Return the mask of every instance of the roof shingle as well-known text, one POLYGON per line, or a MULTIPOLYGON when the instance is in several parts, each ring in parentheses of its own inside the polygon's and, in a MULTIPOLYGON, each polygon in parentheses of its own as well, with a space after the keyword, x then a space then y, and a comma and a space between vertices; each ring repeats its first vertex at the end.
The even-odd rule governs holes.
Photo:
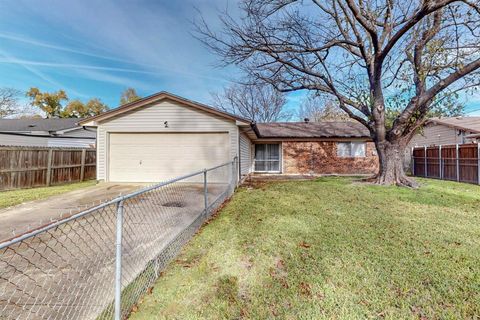
POLYGON ((39 119, 33 118, 35 119, 0 119, 0 131, 7 132, 19 132, 42 131, 60 131, 66 129, 74 128, 78 126, 77 123, 83 119, 76 118, 61 118, 39 119))
POLYGON ((332 122, 289 122, 267 123, 259 123, 255 125, 260 135, 259 138, 339 138, 369 138, 370 136, 368 129, 358 122, 348 121, 336 121, 332 122))

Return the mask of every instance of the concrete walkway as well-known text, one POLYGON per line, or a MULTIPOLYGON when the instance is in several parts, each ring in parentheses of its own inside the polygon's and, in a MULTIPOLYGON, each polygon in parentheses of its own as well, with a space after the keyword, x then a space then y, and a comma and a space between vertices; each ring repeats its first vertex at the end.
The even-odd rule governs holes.
POLYGON ((121 194, 126 194, 145 186, 141 184, 119 184, 101 183, 96 185, 39 200, 32 201, 0 210, 0 242, 2 241, 49 223, 53 220, 57 220, 83 210, 92 206, 113 198, 121 194))

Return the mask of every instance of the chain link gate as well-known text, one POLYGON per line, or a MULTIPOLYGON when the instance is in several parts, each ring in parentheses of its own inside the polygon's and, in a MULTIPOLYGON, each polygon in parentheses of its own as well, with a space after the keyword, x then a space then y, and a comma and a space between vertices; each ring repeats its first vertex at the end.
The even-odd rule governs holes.
POLYGON ((176 256, 181 248, 221 204, 233 194, 238 180, 238 162, 236 157, 234 161, 167 181, 112 200, 9 240, 0 244, 0 319, 126 319, 132 308, 153 284, 169 261, 176 256))

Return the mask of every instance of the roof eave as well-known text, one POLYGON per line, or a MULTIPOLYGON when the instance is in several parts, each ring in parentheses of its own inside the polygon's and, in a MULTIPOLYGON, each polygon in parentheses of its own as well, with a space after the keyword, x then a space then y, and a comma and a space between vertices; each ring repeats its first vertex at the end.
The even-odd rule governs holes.
POLYGON ((279 140, 284 139, 346 139, 350 138, 365 139, 371 139, 371 137, 369 136, 311 136, 307 137, 303 136, 259 136, 259 138, 264 139, 275 139, 279 140))
POLYGON ((433 123, 439 125, 443 125, 452 128, 461 130, 474 132, 476 133, 480 133, 480 130, 466 127, 448 123, 440 120, 438 119, 429 119, 426 123, 426 124, 433 123))
POLYGON ((225 118, 243 123, 251 123, 251 121, 247 119, 225 112, 218 110, 214 108, 179 96, 163 91, 133 102, 122 105, 117 108, 110 110, 98 115, 87 118, 77 124, 84 126, 97 126, 99 122, 107 120, 111 118, 136 109, 150 104, 156 102, 167 99, 179 103, 211 113, 225 118))

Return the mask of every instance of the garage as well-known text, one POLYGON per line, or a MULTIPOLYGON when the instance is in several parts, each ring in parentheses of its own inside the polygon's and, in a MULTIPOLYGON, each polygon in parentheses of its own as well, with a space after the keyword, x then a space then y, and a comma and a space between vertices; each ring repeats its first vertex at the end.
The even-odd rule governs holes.
MULTIPOLYGON (((238 163, 242 162, 239 153, 241 142, 244 146, 248 138, 240 139, 240 131, 251 129, 251 122, 235 115, 216 109, 206 105, 165 92, 155 94, 110 110, 99 115, 82 120, 79 124, 86 127, 97 127, 97 180, 108 182, 139 182, 154 183, 190 174, 197 171, 214 167, 237 159, 238 163)), ((233 175, 232 170, 219 169, 209 175, 209 183, 223 183, 233 175)), ((235 173, 235 179, 239 178, 241 170, 249 170, 249 159, 245 159, 244 169, 239 165, 239 172, 235 173)))
POLYGON ((109 180, 120 182, 155 182, 162 181, 230 161, 229 132, 215 133, 205 133, 110 133, 109 138, 110 153, 109 173, 109 180))

